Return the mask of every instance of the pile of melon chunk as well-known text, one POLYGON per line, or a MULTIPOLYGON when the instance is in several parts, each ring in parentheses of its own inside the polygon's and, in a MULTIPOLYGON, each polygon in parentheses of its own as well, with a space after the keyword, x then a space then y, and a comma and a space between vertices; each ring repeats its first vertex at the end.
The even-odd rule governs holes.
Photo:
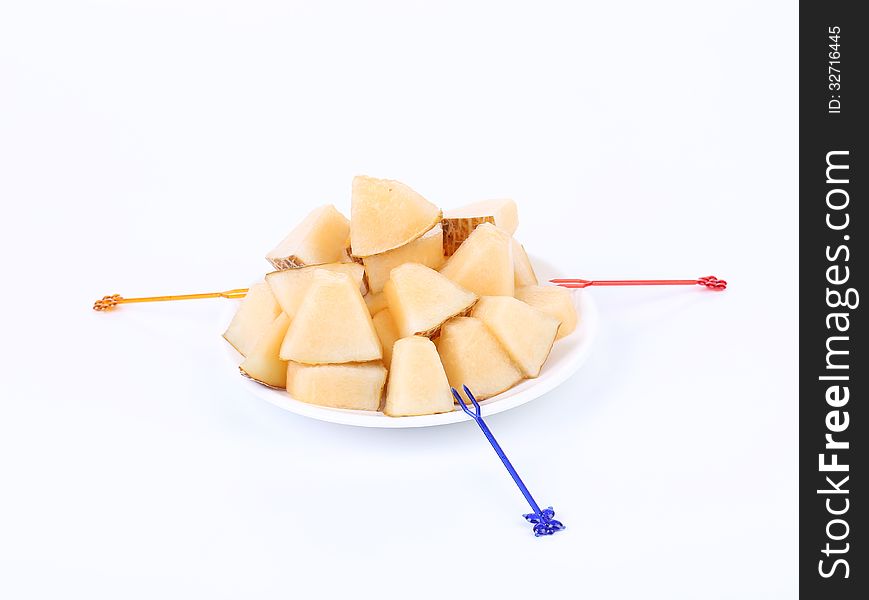
POLYGON ((468 386, 478 399, 490 398, 513 387, 525 378, 537 378, 556 340, 573 332, 578 318, 570 291, 556 286, 540 286, 523 247, 512 237, 518 225, 517 205, 511 200, 493 200, 475 203, 446 213, 410 188, 397 181, 356 176, 352 185, 351 216, 349 220, 331 205, 317 207, 266 256, 275 270, 251 286, 223 337, 244 357, 239 369, 244 376, 271 387, 285 389, 296 400, 334 408, 378 411, 393 417, 433 414, 455 410, 450 387, 468 386))

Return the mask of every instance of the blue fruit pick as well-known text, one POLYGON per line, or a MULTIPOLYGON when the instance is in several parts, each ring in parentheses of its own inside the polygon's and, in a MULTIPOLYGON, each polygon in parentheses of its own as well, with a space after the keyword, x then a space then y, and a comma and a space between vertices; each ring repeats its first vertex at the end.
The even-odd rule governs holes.
POLYGON ((463 411, 475 420, 517 485, 534 512, 522 515, 525 519, 534 525, 533 529, 535 536, 551 535, 556 532, 566 528, 560 521, 554 519, 555 513, 552 507, 541 510, 489 429, 482 418, 480 405, 467 386, 462 386, 465 393, 473 405, 473 412, 455 388, 451 388, 453 394, 463 411))

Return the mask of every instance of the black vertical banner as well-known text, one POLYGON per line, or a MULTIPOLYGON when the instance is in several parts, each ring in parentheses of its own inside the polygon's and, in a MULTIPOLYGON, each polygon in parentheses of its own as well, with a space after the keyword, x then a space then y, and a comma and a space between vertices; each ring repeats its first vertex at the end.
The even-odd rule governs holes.
POLYGON ((869 543, 866 527, 869 442, 866 423, 869 414, 863 407, 869 392, 869 364, 865 350, 869 333, 864 315, 869 296, 865 296, 866 244, 867 162, 867 100, 865 80, 869 73, 869 62, 866 55, 869 24, 857 14, 867 7, 862 2, 800 2, 799 51, 799 84, 800 336, 799 360, 800 394, 799 458, 800 466, 799 566, 801 595, 806 598, 866 598, 869 581, 866 547, 869 543))

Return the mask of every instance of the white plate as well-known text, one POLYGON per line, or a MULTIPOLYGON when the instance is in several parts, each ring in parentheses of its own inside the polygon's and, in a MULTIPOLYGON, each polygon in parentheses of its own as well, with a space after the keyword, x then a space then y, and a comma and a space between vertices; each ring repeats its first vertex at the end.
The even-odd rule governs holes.
MULTIPOLYGON (((575 290, 573 294, 579 317, 579 324, 575 331, 555 343, 552 351, 538 378, 525 380, 516 386, 505 392, 481 402, 482 415, 487 416, 510 409, 542 396, 562 383, 578 370, 585 360, 591 347, 598 326, 598 311, 591 295, 586 290, 575 290)), ((354 426, 392 428, 422 427, 449 424, 469 420, 468 416, 458 407, 452 412, 430 415, 406 417, 389 417, 380 412, 330 408, 305 403, 293 398, 285 391, 269 388, 239 375, 238 383, 254 395, 290 412, 324 421, 354 426)), ((236 371, 243 358, 232 346, 222 341, 226 349, 227 367, 236 371)), ((233 302, 222 319, 220 331, 225 331, 237 307, 237 303, 233 302)), ((535 270, 547 278, 540 277, 541 282, 553 276, 540 262, 535 260, 535 270)))

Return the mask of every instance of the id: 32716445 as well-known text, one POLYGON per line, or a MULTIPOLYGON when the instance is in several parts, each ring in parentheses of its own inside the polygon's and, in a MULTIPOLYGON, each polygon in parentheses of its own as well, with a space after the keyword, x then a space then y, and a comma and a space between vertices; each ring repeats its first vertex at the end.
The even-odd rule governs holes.
POLYGON ((828 102, 828 114, 837 114, 841 112, 841 79, 840 60, 841 54, 839 50, 839 41, 841 29, 839 26, 828 26, 828 35, 830 42, 828 45, 830 49, 828 53, 828 89, 830 92, 830 98, 828 102))

